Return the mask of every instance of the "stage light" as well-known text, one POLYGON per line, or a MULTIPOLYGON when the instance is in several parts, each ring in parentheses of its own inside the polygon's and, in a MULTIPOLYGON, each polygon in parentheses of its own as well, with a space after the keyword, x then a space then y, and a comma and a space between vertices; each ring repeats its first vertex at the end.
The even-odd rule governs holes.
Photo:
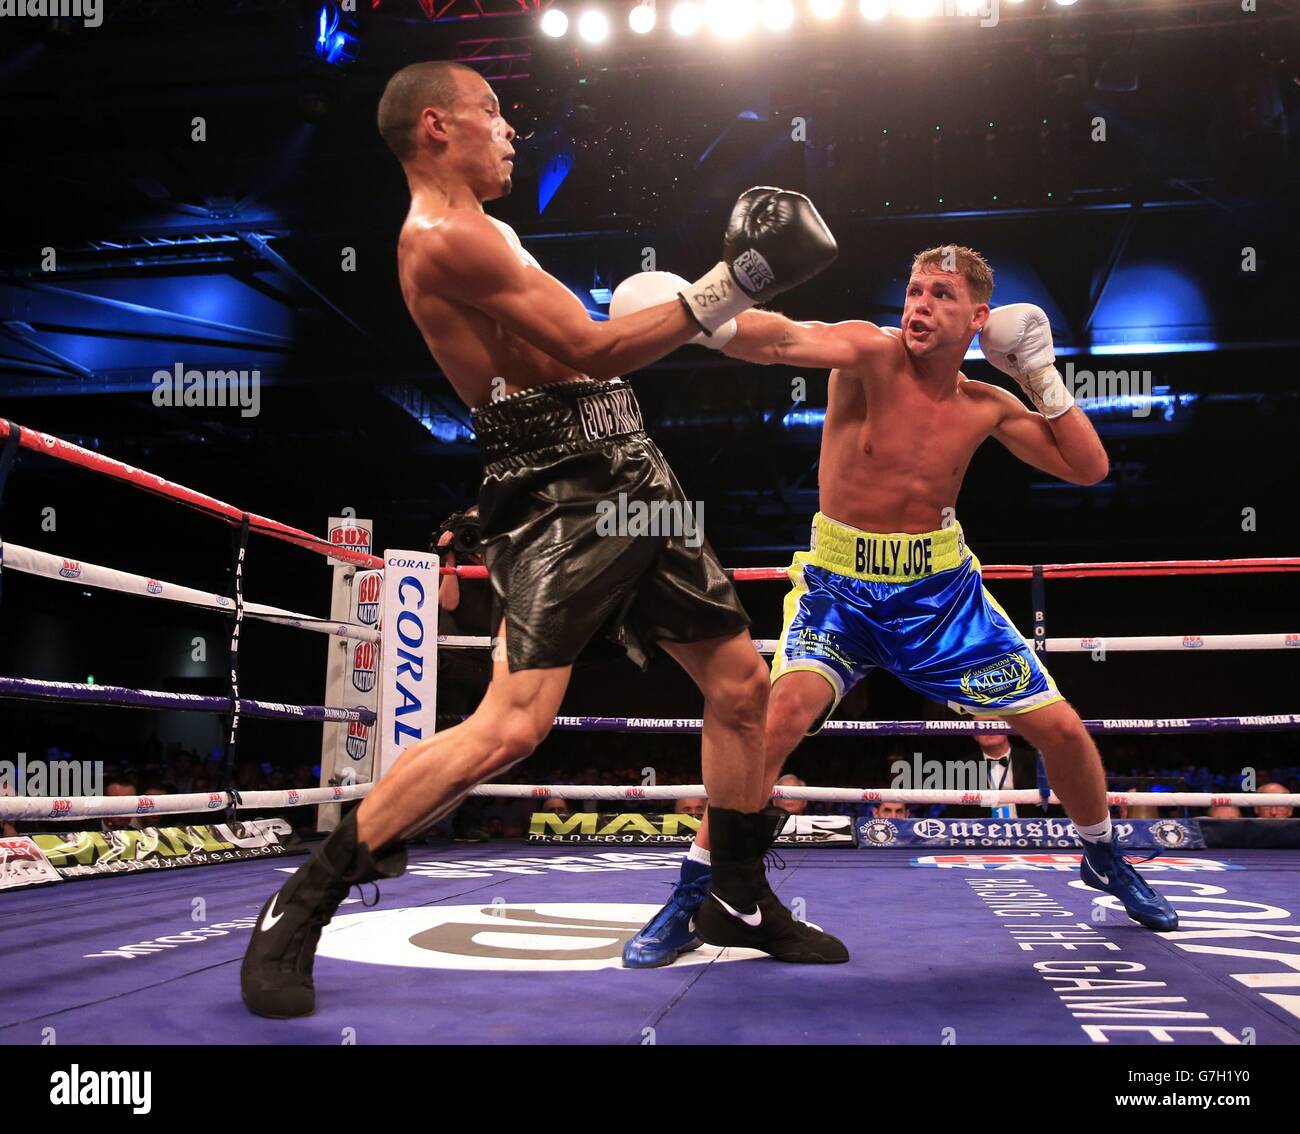
POLYGON ((1071 6, 1076 3, 1076 0, 1055 0, 1055 2, 1058 6, 1067 7, 1071 6))
POLYGON ((810 7, 814 16, 821 20, 829 20, 838 15, 842 7, 842 0, 811 0, 810 7))
POLYGON ((702 20, 702 14, 698 5, 688 0, 684 0, 673 7, 670 20, 673 31, 677 34, 685 36, 694 34, 700 27, 702 20))
POLYGON ((629 24, 633 32, 640 34, 645 34, 651 31, 656 23, 656 12, 651 3, 639 3, 629 12, 629 24))
POLYGON ((706 11, 706 19, 710 29, 717 37, 728 39, 737 39, 749 33, 755 25, 757 14, 753 0, 707 0, 706 11))
POLYGON ((608 19, 601 10, 588 10, 582 14, 578 22, 578 35, 587 42, 595 44, 603 42, 607 38, 609 31, 608 19))
POLYGON ((936 14, 941 10, 940 0, 895 0, 894 9, 898 15, 911 19, 924 19, 936 14))
POLYGON ((887 0, 860 0, 860 11, 863 17, 870 21, 875 22, 884 18, 888 13, 889 4, 887 0))
POLYGON ((786 30, 793 25, 795 14, 793 0, 764 0, 762 11, 762 22, 769 31, 778 32, 786 30))
POLYGON ((567 32, 569 22, 567 14, 558 8, 550 8, 543 14, 541 21, 541 28, 544 34, 553 38, 559 38, 567 32))
POLYGON ((356 57, 358 42, 357 38, 342 26, 342 15, 334 4, 326 4, 319 11, 317 21, 317 33, 315 39, 315 50, 317 55, 326 62, 335 65, 340 65, 353 61, 356 57))

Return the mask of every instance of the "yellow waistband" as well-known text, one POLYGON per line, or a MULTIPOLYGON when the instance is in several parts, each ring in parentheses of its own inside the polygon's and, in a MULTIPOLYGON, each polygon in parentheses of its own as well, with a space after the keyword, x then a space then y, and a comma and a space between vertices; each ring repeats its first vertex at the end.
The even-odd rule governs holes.
POLYGON ((961 527, 957 524, 931 532, 915 534, 901 533, 883 534, 861 531, 818 513, 813 518, 810 552, 799 559, 842 575, 868 581, 909 582, 960 566, 970 557, 961 527))

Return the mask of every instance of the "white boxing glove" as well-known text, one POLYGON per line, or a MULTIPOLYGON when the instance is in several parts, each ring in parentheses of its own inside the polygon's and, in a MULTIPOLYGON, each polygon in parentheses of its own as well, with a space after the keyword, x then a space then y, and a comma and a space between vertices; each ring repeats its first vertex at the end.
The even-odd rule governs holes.
MULTIPOLYGON (((688 281, 674 274, 660 271, 641 272, 624 280, 613 291, 608 313, 612 319, 680 298, 680 294, 689 286, 688 281)), ((712 335, 702 331, 689 342, 719 350, 727 344, 736 333, 737 326, 734 318, 713 331, 712 335)))
POLYGON ((1021 303, 1002 306, 993 310, 980 334, 980 347, 986 359, 1000 370, 1015 379, 1037 410, 1048 420, 1063 415, 1076 402, 1054 364, 1055 358, 1051 329, 1046 313, 1034 304, 1021 303))

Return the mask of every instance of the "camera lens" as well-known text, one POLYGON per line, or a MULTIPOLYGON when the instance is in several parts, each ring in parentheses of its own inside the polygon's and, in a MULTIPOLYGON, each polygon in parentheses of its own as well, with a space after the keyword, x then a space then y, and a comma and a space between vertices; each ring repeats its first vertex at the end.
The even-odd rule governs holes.
POLYGON ((478 553, 480 542, 480 525, 471 523, 467 523, 459 526, 456 533, 455 542, 457 550, 463 554, 478 553))

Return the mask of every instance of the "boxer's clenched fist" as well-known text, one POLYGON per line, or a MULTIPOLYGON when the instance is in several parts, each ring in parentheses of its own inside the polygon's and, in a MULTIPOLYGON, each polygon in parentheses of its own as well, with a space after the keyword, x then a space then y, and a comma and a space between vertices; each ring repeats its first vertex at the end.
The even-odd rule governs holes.
MULTIPOLYGON (((690 285, 685 279, 669 272, 649 271, 634 275, 620 282, 612 294, 608 315, 613 319, 671 301, 681 296, 690 285)), ((721 351, 737 332, 734 318, 711 333, 702 331, 689 342, 721 351)))
POLYGON ((755 187, 742 194, 733 209, 725 234, 722 260, 712 270, 680 293, 683 304, 709 335, 743 311, 768 300, 815 276, 833 262, 838 252, 835 240, 809 199, 801 194, 772 187, 755 187))
POLYGON ((1055 357, 1051 329, 1046 313, 1035 305, 1022 303, 1001 306, 992 311, 980 335, 980 348, 990 363, 1016 380, 1037 410, 1049 419, 1062 415, 1074 405, 1074 399, 1054 365, 1055 357))

